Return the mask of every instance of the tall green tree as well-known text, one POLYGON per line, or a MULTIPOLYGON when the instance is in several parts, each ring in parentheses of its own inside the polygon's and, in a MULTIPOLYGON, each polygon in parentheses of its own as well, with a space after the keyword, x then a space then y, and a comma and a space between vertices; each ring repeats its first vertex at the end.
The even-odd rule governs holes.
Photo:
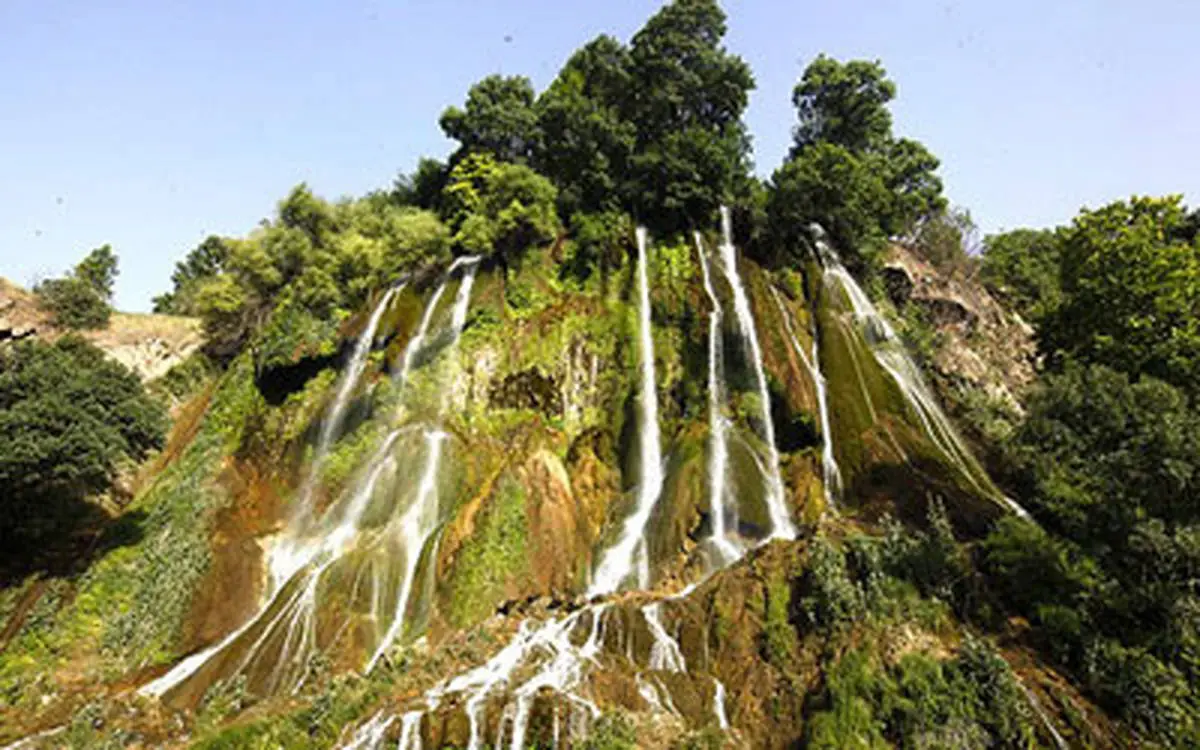
POLYGON ((793 91, 793 103, 796 108, 799 122, 794 130, 793 157, 807 148, 823 143, 839 145, 855 155, 887 146, 892 134, 892 118, 887 106, 896 94, 896 87, 879 61, 852 60, 844 64, 823 54, 809 64, 793 91))
POLYGON ((558 76, 537 101, 538 121, 544 143, 535 162, 539 170, 558 185, 561 215, 570 216, 577 212, 601 212, 618 208, 621 203, 620 189, 636 144, 637 127, 622 115, 621 104, 630 87, 629 52, 613 37, 601 36, 574 53, 558 76))
POLYGON ((509 76, 491 75, 471 87, 464 108, 450 107, 441 115, 440 124, 447 136, 459 141, 461 153, 480 151, 493 154, 498 160, 516 162, 528 160, 537 149, 540 138, 534 91, 529 79, 522 76, 509 76))
POLYGON ((798 119, 789 159, 772 177, 773 199, 768 201, 768 218, 775 255, 793 256, 808 243, 811 223, 823 226, 847 261, 862 268, 872 265, 879 248, 887 238, 911 232, 921 220, 940 215, 946 209, 941 180, 937 177, 938 159, 917 141, 893 136, 889 103, 897 93, 880 62, 854 61, 844 63, 822 55, 809 64, 792 93, 798 119))
POLYGON ((171 278, 173 287, 172 291, 155 297, 153 301, 154 312, 167 314, 190 315, 196 314, 194 302, 195 291, 201 282, 221 272, 230 252, 225 240, 215 235, 210 235, 188 253, 184 260, 177 263, 171 278))
POLYGON ((71 527, 81 511, 81 499, 108 490, 124 461, 139 460, 162 443, 167 418, 160 406, 149 398, 136 375, 78 336, 68 335, 53 343, 21 342, 0 351, 0 539, 4 557, 22 552, 27 544, 41 541, 48 533, 71 527))
POLYGON ((630 51, 631 89, 625 101, 625 115, 637 127, 637 143, 630 170, 626 202, 636 216, 657 231, 668 233, 704 224, 745 179, 749 168, 749 138, 741 118, 755 83, 747 63, 721 46, 726 30, 726 16, 714 0, 676 0, 666 5, 633 37, 630 51))
POLYGON ((1059 274, 1061 239, 1055 230, 1019 229, 985 237, 982 258, 981 278, 992 291, 999 294, 1030 321, 1037 321, 1045 314, 1055 309, 1061 296, 1059 274))
POLYGON ((1165 198, 1136 197, 1092 211, 1083 211, 1063 233, 1061 255, 1062 304, 1039 331, 1042 349, 1053 358, 1068 356, 1113 367, 1132 376, 1150 374, 1200 396, 1200 237, 1189 238, 1188 218, 1179 195, 1165 198))

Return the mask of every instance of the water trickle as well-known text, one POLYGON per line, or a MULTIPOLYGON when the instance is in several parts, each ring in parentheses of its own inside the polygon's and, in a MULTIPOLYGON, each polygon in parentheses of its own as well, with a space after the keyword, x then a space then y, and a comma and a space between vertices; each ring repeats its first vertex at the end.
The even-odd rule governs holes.
POLYGON ((437 524, 438 512, 436 481, 442 453, 442 446, 447 434, 438 430, 426 433, 427 447, 426 461, 415 501, 399 520, 391 531, 402 539, 405 553, 405 563, 399 591, 389 627, 367 664, 366 671, 370 672, 398 635, 404 622, 404 616, 412 591, 412 587, 421 553, 437 524))
POLYGON ((811 359, 806 356, 794 329, 792 317, 785 307, 778 291, 772 286, 771 290, 793 347, 804 363, 810 374, 817 398, 822 440, 822 461, 824 493, 827 505, 833 508, 841 491, 841 475, 835 456, 831 423, 828 405, 827 382, 820 367, 819 348, 816 336, 814 331, 811 359))
POLYGON ((743 342, 748 350, 759 398, 760 414, 764 433, 762 437, 766 445, 768 469, 766 473, 767 505, 773 528, 770 537, 775 538, 794 539, 796 533, 790 517, 779 467, 780 463, 770 411, 770 401, 764 369, 762 354, 747 293, 741 281, 737 266, 736 249, 733 244, 731 215, 728 207, 721 206, 722 234, 723 239, 719 249, 722 260, 722 266, 733 293, 735 313, 743 342))
POLYGON ((710 264, 699 232, 695 232, 694 239, 701 266, 704 288, 712 306, 709 316, 708 349, 709 441, 708 474, 713 543, 720 558, 717 565, 729 563, 741 556, 741 549, 727 532, 727 516, 731 515, 736 519, 737 505, 727 497, 726 484, 728 456, 727 435, 729 424, 723 412, 725 397, 723 346, 721 331, 723 314, 721 306, 711 279, 710 264))
POLYGON ((375 750, 382 748, 385 735, 387 731, 395 721, 395 716, 385 716, 383 712, 379 712, 357 730, 349 742, 343 746, 347 750, 375 750))
MULTIPOLYGON (((399 382, 405 381, 414 365, 418 354, 426 341, 435 311, 454 272, 461 267, 466 269, 459 290, 459 300, 468 299, 480 257, 476 256, 463 256, 453 262, 439 284, 424 311, 418 329, 409 341, 402 355, 401 367, 396 377, 399 382)), ((452 324, 455 330, 460 330, 465 319, 465 301, 462 313, 458 313, 459 305, 455 305, 455 312, 452 316, 452 324)))
POLYGON ((819 237, 817 242, 818 254, 823 263, 826 282, 842 290, 849 301, 855 319, 874 358, 896 383, 905 400, 917 418, 924 433, 968 483, 981 494, 995 499, 1017 515, 1028 518, 1027 512, 1013 500, 1004 496, 995 486, 964 443, 924 380, 919 368, 909 355, 889 322, 882 316, 850 273, 841 263, 836 253, 819 237))
POLYGON ((651 311, 648 280, 647 231, 639 227, 637 231, 639 314, 639 345, 641 357, 641 383, 639 425, 639 438, 641 473, 634 512, 628 517, 618 541, 608 549, 596 571, 588 593, 589 597, 615 592, 630 575, 636 574, 638 586, 644 589, 648 584, 648 560, 644 536, 646 526, 662 487, 663 473, 659 426, 651 311))
POLYGON ((717 720, 719 729, 723 731, 728 731, 730 727, 725 707, 726 691, 725 687, 719 679, 714 678, 714 688, 713 707, 714 715, 717 720))
POLYGON ((653 639, 649 660, 649 669, 672 672, 686 672, 686 663, 678 642, 668 634, 662 622, 661 615, 661 601, 646 605, 642 608, 643 616, 653 639))

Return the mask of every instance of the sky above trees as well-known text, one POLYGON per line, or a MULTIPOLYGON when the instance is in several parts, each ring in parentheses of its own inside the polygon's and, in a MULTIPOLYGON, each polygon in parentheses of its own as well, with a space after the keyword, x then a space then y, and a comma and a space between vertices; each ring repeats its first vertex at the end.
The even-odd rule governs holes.
MULTIPOLYGON (((0 94, 7 103, 0 127, 5 179, 0 181, 0 274, 21 283, 63 272, 91 248, 110 242, 123 263, 114 301, 122 309, 148 309, 151 296, 166 289, 173 264, 209 233, 242 234, 273 210, 275 200, 302 179, 329 198, 387 186, 398 170, 411 171, 420 155, 445 156, 453 147, 437 126, 438 115, 487 73, 526 74, 541 91, 574 49, 601 32, 626 40, 660 5, 652 0, 622 0, 569 6, 548 2, 386 2, 161 4, 135 0, 100 10, 85 3, 16 1, 0 9, 0 94)), ((900 90, 892 108, 897 130, 923 142, 940 157, 949 199, 970 208, 984 230, 1065 223, 1079 209, 1129 195, 1183 192, 1191 205, 1200 202, 1200 153, 1194 147, 1200 55, 1189 32, 1200 24, 1200 8, 1183 0, 982 4, 918 2, 861 3, 725 2, 729 20, 728 47, 748 61, 758 81, 746 116, 759 175, 776 170, 791 143, 791 91, 804 66, 821 51, 840 58, 880 58, 900 90)))

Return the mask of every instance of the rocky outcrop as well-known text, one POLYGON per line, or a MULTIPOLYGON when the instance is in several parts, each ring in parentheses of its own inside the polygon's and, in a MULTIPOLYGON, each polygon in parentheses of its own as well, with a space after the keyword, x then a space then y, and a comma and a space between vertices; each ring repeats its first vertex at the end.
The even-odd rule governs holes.
MULTIPOLYGON (((130 368, 145 382, 162 376, 201 347, 205 341, 199 319, 176 316, 129 313, 115 313, 105 329, 81 332, 83 336, 118 362, 130 368)), ((54 324, 53 315, 42 309, 32 293, 4 279, 0 279, 0 344, 31 338, 53 341, 67 332, 54 324)))
POLYGON ((1009 311, 972 277, 945 273, 902 246, 893 246, 881 274, 891 302, 899 309, 911 304, 921 307, 927 320, 942 334, 942 344, 932 362, 934 379, 942 388, 955 386, 975 389, 1018 409, 1023 393, 1033 380, 1036 352, 1032 328, 1017 315, 1009 311))

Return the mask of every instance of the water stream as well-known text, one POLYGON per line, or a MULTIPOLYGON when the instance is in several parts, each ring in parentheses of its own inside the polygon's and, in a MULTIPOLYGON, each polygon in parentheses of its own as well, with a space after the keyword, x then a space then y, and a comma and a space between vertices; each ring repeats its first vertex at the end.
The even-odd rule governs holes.
MULTIPOLYGON (((439 429, 414 423, 391 430, 364 468, 359 482, 305 528, 290 527, 268 551, 268 568, 272 586, 260 612, 215 645, 183 660, 166 674, 140 688, 143 694, 162 697, 203 672, 206 680, 227 679, 246 674, 249 688, 259 695, 299 689, 307 680, 310 658, 326 645, 318 626, 330 618, 320 616, 327 609, 343 621, 333 636, 349 627, 364 629, 372 651, 367 666, 372 668, 401 633, 419 562, 438 522, 436 482, 445 436, 439 429), (416 430, 424 431, 424 451, 403 450, 416 430), (370 581, 369 606, 358 607, 359 582, 370 581), (347 602, 339 580, 353 581, 347 602), (411 462, 421 459, 421 472, 411 472, 411 462)), ((450 345, 443 349, 439 361, 453 361, 453 347, 464 324, 478 258, 460 258, 450 268, 427 303, 417 334, 409 341, 399 379, 401 389, 411 373, 430 330, 433 314, 452 276, 460 275, 459 291, 449 321, 450 345)), ((366 355, 358 356, 359 349, 369 350, 374 334, 370 320, 343 375, 343 383, 360 378, 366 355)), ((325 419, 341 419, 336 408, 325 419)), ((376 327, 382 302, 372 317, 376 327)))
POLYGON ((918 365, 911 358, 889 322, 883 317, 834 252, 822 239, 817 240, 818 253, 823 264, 826 284, 843 292, 848 300, 860 332, 877 362, 895 382, 928 439, 944 456, 969 485, 983 496, 993 498, 1017 515, 1028 518, 1027 512, 1013 500, 1003 495, 995 486, 963 441, 926 383, 918 365))
POLYGON ((770 399, 763 364, 763 359, 748 295, 742 283, 737 265, 736 249, 733 244, 731 215, 728 207, 721 206, 722 240, 719 250, 722 261, 722 267, 733 293, 734 309, 742 340, 748 352, 759 400, 760 418, 767 455, 768 470, 765 475, 767 508, 772 523, 771 538, 794 539, 796 534, 789 512, 780 471, 780 463, 770 411, 770 399))
POLYGON ((630 577, 636 575, 638 588, 644 588, 649 585, 648 555, 644 538, 646 526, 662 488, 663 476, 651 310, 648 278, 647 233, 644 228, 637 228, 638 270, 639 349, 641 358, 641 377, 639 401, 639 442, 641 472, 633 513, 627 518, 619 538, 606 552, 593 577, 588 596, 598 596, 615 592, 630 577))
POLYGON ((700 233, 696 231, 694 239, 702 271, 703 284, 712 308, 709 316, 708 349, 709 446, 708 464, 709 498, 712 521, 711 537, 719 558, 718 565, 726 564, 741 556, 741 548, 728 532, 727 516, 732 516, 733 525, 736 529, 737 505, 733 498, 726 496, 728 452, 727 437, 729 423, 723 412, 726 394, 722 334, 723 311, 712 282, 709 259, 704 249, 700 233))
POLYGON ((820 367, 819 348, 815 332, 813 334, 812 357, 806 356, 795 331, 792 316, 785 307, 778 291, 771 286, 772 293, 794 350, 804 363, 809 372, 815 390, 818 408, 822 441, 822 463, 824 496, 829 507, 835 507, 841 491, 841 476, 834 452, 834 442, 828 404, 827 382, 820 367))

